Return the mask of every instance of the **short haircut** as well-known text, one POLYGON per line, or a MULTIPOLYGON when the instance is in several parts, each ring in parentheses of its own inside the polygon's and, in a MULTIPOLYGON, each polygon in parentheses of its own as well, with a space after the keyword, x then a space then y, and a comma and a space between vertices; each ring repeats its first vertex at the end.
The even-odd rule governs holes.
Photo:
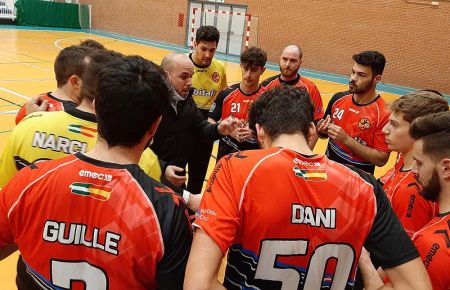
POLYGON ((253 66, 257 66, 264 67, 267 61, 267 55, 265 51, 260 48, 256 47, 250 47, 250 48, 246 50, 241 54, 240 59, 241 64, 246 65, 253 66))
POLYGON ((139 143, 151 126, 162 114, 169 107, 170 86, 165 76, 165 72, 156 64, 139 56, 128 56, 107 65, 99 74, 97 88, 97 95, 95 103, 95 108, 98 124, 98 134, 110 147, 117 146, 131 147, 139 143))
POLYGON ((423 141, 423 152, 434 160, 437 161, 441 160, 445 158, 450 158, 450 111, 446 111, 427 115, 420 117, 413 121, 410 130, 411 137, 417 140, 422 139, 423 141))
POLYGON ((213 41, 217 43, 215 44, 218 44, 220 37, 220 33, 218 29, 216 27, 212 26, 202 26, 197 29, 196 34, 196 38, 195 40, 197 44, 200 42, 211 42, 213 41))
POLYGON ((302 133, 307 139, 310 124, 313 120, 313 107, 308 92, 303 88, 293 88, 284 86, 280 86, 272 89, 266 92, 252 104, 249 115, 249 125, 252 130, 256 132, 256 125, 257 123, 264 128, 265 132, 274 140, 282 134, 289 134, 302 133))
POLYGON ((79 76, 81 78, 84 68, 83 61, 86 55, 90 52, 90 48, 77 45, 73 45, 65 48, 61 50, 55 60, 54 64, 54 68, 55 76, 57 83, 57 87, 59 88, 66 84, 70 77, 73 75, 79 76))
POLYGON ((120 53, 109 50, 92 50, 86 57, 84 63, 84 72, 82 78, 82 83, 81 90, 80 94, 82 99, 94 100, 96 95, 96 88, 98 77, 99 72, 109 63, 123 56, 120 53))
POLYGON ((94 49, 105 49, 105 48, 102 44, 95 40, 91 39, 87 39, 83 41, 78 45, 81 46, 88 47, 94 49))
POLYGON ((448 102, 445 98, 438 94, 429 90, 423 90, 419 91, 416 91, 403 96, 393 102, 391 106, 391 112, 395 114, 399 112, 403 114, 403 118, 406 122, 411 123, 417 118, 428 114, 447 111, 449 110, 448 102))
POLYGON ((358 64, 371 67, 372 72, 374 76, 378 75, 382 75, 385 67, 386 60, 383 54, 377 51, 364 51, 357 54, 353 55, 353 60, 358 64))

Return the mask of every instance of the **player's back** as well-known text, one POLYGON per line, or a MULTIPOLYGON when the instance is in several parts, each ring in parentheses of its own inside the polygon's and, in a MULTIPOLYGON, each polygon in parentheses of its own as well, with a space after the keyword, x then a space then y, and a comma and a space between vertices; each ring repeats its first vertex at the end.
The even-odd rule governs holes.
MULTIPOLYGON (((220 170, 230 170, 232 190, 236 190, 239 212, 237 239, 232 242, 229 253, 225 284, 228 289, 234 289, 236 285, 251 285, 264 289, 280 289, 282 280, 284 289, 320 289, 331 284, 338 289, 350 288, 353 282, 353 274, 363 245, 371 229, 377 209, 373 185, 375 181, 344 166, 329 160, 325 156, 319 155, 307 157, 293 151, 277 148, 273 148, 265 150, 244 151, 223 159, 220 170)), ((213 196, 221 192, 212 192, 213 196)))
MULTIPOLYGON (((26 265, 26 272, 18 272, 19 280, 28 282, 30 277, 38 284, 66 288, 79 287, 83 282, 87 289, 127 289, 156 289, 158 282, 164 284, 164 275, 171 274, 172 283, 181 285, 190 244, 191 233, 180 200, 172 195, 166 187, 151 179, 136 165, 121 165, 95 160, 81 154, 60 159, 29 166, 19 173, 3 191, 3 202, 0 208, 1 217, 8 216, 7 222, 26 265), (180 247, 175 254, 173 247, 180 247)), ((11 242, 3 236, 0 240, 0 244, 11 242)))

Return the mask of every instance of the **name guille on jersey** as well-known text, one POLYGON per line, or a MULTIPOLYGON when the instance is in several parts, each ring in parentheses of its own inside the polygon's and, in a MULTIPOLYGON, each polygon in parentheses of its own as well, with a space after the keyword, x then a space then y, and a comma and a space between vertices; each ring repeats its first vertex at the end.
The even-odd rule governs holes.
POLYGON ((48 220, 45 223, 42 236, 45 241, 50 242, 57 242, 64 245, 78 245, 101 250, 114 255, 118 255, 119 253, 118 249, 121 236, 120 234, 108 231, 104 235, 103 241, 100 240, 100 229, 96 227, 89 229, 88 225, 75 223, 68 224, 63 222, 48 220))

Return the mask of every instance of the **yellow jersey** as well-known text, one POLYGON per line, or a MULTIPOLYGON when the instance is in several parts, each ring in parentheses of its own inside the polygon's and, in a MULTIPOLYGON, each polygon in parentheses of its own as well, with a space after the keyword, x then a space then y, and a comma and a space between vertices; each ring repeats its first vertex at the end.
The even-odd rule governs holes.
POLYGON ((221 90, 227 87, 226 72, 224 63, 214 58, 209 66, 205 67, 196 65, 192 59, 192 53, 188 55, 194 64, 194 74, 192 78, 193 98, 198 108, 204 110, 209 110, 218 94, 221 90))
MULTIPOLYGON (((22 120, 13 130, 2 154, 0 158, 0 188, 4 187, 9 180, 15 175, 17 171, 33 163, 48 160, 58 159, 67 155, 79 152, 85 153, 89 150, 96 144, 97 136, 97 125, 95 115, 70 107, 64 111, 50 112, 37 112, 29 115, 22 120)), ((139 165, 149 176, 159 181, 161 176, 161 170, 157 156, 147 147, 142 156, 139 165)))

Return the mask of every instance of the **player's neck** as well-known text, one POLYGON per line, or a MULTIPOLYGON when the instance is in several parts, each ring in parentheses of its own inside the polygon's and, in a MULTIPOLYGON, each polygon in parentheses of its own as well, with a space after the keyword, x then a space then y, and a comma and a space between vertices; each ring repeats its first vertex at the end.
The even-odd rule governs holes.
POLYGON ((196 52, 194 51, 191 56, 191 59, 195 66, 200 67, 207 67, 210 65, 204 66, 206 65, 202 65, 201 60, 202 59, 198 59, 196 52))
POLYGON ((66 85, 63 86, 58 88, 53 92, 52 91, 52 95, 60 100, 69 101, 78 103, 78 99, 75 96, 71 97, 71 93, 69 87, 68 89, 66 85))
POLYGON ((297 72, 296 74, 291 77, 286 77, 281 74, 280 77, 280 79, 287 82, 292 81, 298 78, 299 76, 297 72))
POLYGON ((259 82, 253 85, 249 86, 245 85, 244 82, 241 82, 240 85, 240 90, 245 94, 249 95, 255 93, 259 88, 259 82))
POLYGON ((414 164, 413 153, 412 151, 408 151, 410 152, 402 153, 403 161, 403 170, 405 171, 409 171, 413 168, 414 164))
POLYGON ((309 148, 307 141, 303 135, 301 134, 283 134, 281 135, 271 142, 270 147, 281 147, 287 149, 289 149, 302 154, 307 155, 314 155, 313 151, 309 148))
POLYGON ((109 147, 107 143, 99 137, 97 144, 90 151, 86 153, 87 156, 92 158, 98 160, 111 163, 127 165, 125 164, 138 164, 141 155, 143 150, 139 150, 139 148, 136 148, 137 146, 131 148, 127 147, 117 146, 109 147))
POLYGON ((358 104, 362 105, 367 104, 373 101, 378 95, 375 89, 372 89, 364 93, 358 94, 355 93, 353 96, 355 102, 358 104))
POLYGON ((85 97, 77 107, 77 109, 82 111, 90 113, 95 114, 95 111, 93 106, 93 102, 89 100, 85 100, 87 99, 85 97))
POLYGON ((442 185, 442 188, 440 193, 439 204, 439 213, 446 213, 450 212, 450 186, 449 182, 444 181, 442 185))

